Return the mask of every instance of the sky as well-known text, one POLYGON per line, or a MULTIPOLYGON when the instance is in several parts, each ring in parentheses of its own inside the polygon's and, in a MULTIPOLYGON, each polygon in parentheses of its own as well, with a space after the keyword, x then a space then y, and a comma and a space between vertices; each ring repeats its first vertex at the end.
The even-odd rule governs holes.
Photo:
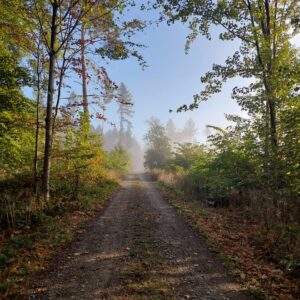
MULTIPOLYGON (((190 116, 196 123, 198 130, 197 139, 201 142, 205 141, 207 131, 204 127, 209 124, 224 127, 228 124, 223 114, 241 114, 240 108, 231 98, 231 89, 239 82, 233 81, 225 85, 223 91, 206 102, 201 104, 198 110, 185 113, 169 113, 169 109, 175 109, 182 105, 192 103, 193 95, 201 90, 200 76, 210 69, 213 63, 223 63, 226 58, 234 52, 238 44, 231 42, 222 42, 215 38, 210 41, 202 37, 195 41, 188 54, 184 52, 186 37, 189 31, 186 26, 178 22, 170 26, 164 23, 150 26, 143 32, 136 35, 135 40, 147 46, 141 52, 149 67, 143 70, 133 58, 123 61, 111 62, 105 66, 111 78, 116 82, 124 82, 133 96, 135 114, 133 118, 134 133, 141 142, 147 129, 147 119, 153 116, 158 118, 165 124, 170 117, 180 129, 190 116)), ((114 108, 110 108, 109 117, 113 121, 117 119, 114 108)))
MULTIPOLYGON (((117 83, 123 82, 133 95, 134 107, 133 126, 134 134, 141 143, 147 130, 147 120, 152 117, 159 118, 164 124, 171 118, 178 128, 183 127, 185 121, 189 118, 193 119, 198 129, 197 138, 198 142, 204 142, 208 132, 205 125, 211 125, 225 127, 230 123, 225 119, 225 114, 236 114, 247 116, 240 108, 235 101, 231 99, 231 92, 234 86, 241 86, 248 84, 242 79, 231 80, 224 85, 222 92, 214 96, 206 102, 200 104, 199 108, 193 112, 175 113, 169 113, 169 109, 175 109, 184 104, 190 104, 193 100, 193 95, 202 90, 200 77, 211 68, 214 63, 223 63, 227 57, 233 54, 238 45, 238 41, 232 42, 226 42, 218 40, 218 32, 216 28, 211 41, 201 36, 194 42, 188 54, 185 53, 185 41, 189 31, 186 25, 179 22, 169 26, 165 23, 148 26, 144 31, 137 34, 133 40, 146 46, 140 51, 149 66, 143 70, 135 59, 131 58, 121 61, 115 61, 107 63, 100 61, 100 65, 105 67, 111 79, 117 83)), ((136 10, 131 10, 128 17, 152 20, 157 19, 157 12, 151 11, 146 14, 136 10)), ((117 123, 118 119, 115 106, 110 106, 105 114, 110 122, 117 123)), ((78 84, 78 78, 73 79, 72 88, 77 94, 81 94, 81 88, 78 84)), ((300 36, 298 35, 293 42, 296 46, 300 46, 300 36)), ((105 130, 109 129, 111 125, 105 124, 105 130)), ((95 128, 100 124, 94 123, 95 128)), ((24 92, 29 95, 29 91, 24 92)))

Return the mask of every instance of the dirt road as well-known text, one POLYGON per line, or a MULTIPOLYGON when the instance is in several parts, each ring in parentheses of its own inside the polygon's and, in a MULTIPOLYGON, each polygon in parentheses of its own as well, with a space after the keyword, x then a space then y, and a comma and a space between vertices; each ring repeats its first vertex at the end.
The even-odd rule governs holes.
POLYGON ((222 265, 206 247, 204 241, 189 228, 184 221, 162 198, 152 182, 146 180, 144 176, 131 175, 123 183, 123 189, 113 198, 104 212, 88 224, 86 228, 66 250, 55 258, 50 271, 39 277, 32 285, 32 293, 29 299, 208 299, 232 299, 241 300, 249 298, 242 294, 239 287, 226 273, 222 265))

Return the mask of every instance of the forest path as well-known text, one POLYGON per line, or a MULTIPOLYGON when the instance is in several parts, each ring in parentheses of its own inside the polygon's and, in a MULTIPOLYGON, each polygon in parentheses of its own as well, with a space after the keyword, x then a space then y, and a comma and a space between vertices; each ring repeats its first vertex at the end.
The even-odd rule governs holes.
POLYGON ((37 279, 32 284, 32 292, 29 299, 208 299, 214 300, 221 299, 234 299, 238 300, 249 299, 240 290, 239 286, 227 275, 222 265, 208 249, 204 242, 162 198, 152 182, 148 181, 144 175, 130 175, 123 181, 122 188, 110 202, 105 211, 87 224, 86 228, 64 252, 57 255, 49 271, 37 279))

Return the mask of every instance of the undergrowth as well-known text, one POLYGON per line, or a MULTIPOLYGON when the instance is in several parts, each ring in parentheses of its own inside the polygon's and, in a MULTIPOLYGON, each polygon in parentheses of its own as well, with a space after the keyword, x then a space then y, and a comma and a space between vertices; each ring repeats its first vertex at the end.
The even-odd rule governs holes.
MULTIPOLYGON (((291 276, 287 270, 281 268, 279 264, 272 261, 266 256, 257 239, 262 240, 263 228, 259 222, 254 222, 252 218, 248 218, 238 209, 225 207, 213 208, 204 206, 199 200, 193 199, 190 195, 184 194, 179 189, 158 181, 159 187, 166 200, 188 221, 190 225, 204 237, 210 249, 217 253, 231 274, 237 278, 241 284, 250 294, 258 299, 300 299, 298 278, 291 276)), ((266 244, 268 236, 263 236, 266 244)))
POLYGON ((59 248, 70 242, 73 238, 77 230, 98 211, 102 208, 106 202, 118 185, 114 180, 108 180, 103 184, 99 185, 95 184, 91 185, 86 185, 81 188, 77 199, 63 198, 60 199, 54 194, 55 201, 51 204, 42 212, 34 216, 33 220, 30 225, 26 225, 19 223, 14 229, 7 229, 2 232, 0 243, 0 294, 1 298, 15 299, 26 296, 30 276, 37 272, 42 271, 50 261, 53 254, 57 252, 59 248))

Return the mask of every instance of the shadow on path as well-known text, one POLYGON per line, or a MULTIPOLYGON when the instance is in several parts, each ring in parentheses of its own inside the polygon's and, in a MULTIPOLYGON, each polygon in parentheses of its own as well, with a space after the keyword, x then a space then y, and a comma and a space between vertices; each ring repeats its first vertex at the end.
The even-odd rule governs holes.
POLYGON ((84 232, 62 253, 55 258, 49 271, 38 275, 32 283, 32 290, 29 299, 208 299, 214 300, 223 299, 232 299, 241 300, 251 299, 244 295, 239 286, 227 275, 223 266, 209 251, 204 243, 162 198, 149 177, 142 175, 128 175, 123 182, 123 187, 117 195, 112 199, 104 213, 97 217, 88 224, 84 232))

